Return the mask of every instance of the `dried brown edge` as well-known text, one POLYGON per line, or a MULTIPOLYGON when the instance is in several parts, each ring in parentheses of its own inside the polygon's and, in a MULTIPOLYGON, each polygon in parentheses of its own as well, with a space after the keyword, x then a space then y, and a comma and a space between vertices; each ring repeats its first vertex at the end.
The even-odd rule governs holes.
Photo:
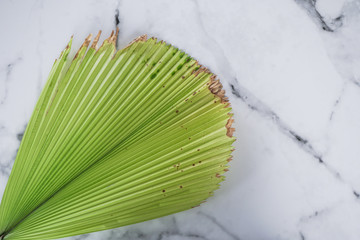
MULTIPOLYGON (((223 86, 220 81, 215 74, 210 77, 209 87, 208 88, 210 92, 219 98, 220 98, 221 103, 225 105, 224 107, 226 108, 230 107, 230 103, 228 98, 227 98, 225 94, 225 89, 224 91, 223 86)), ((229 116, 230 116, 225 126, 227 130, 227 131, 226 135, 231 138, 232 136, 233 138, 233 133, 235 132, 235 128, 232 127, 233 122, 234 124, 234 118, 233 120, 232 115, 230 112, 229 116)), ((199 71, 201 69, 200 67, 199 71)), ((208 71, 207 68, 206 71, 208 71)))

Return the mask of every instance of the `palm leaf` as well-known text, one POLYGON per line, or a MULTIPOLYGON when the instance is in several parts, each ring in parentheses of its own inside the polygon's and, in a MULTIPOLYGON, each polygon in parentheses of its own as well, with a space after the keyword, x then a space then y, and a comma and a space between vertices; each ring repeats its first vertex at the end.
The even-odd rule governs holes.
POLYGON ((73 59, 69 60, 71 41, 55 62, 26 129, 0 207, 0 236, 4 239, 53 239, 119 227, 167 215, 192 208, 200 204, 218 188, 231 156, 233 138, 231 125, 233 121, 228 101, 220 83, 212 73, 182 51, 154 38, 139 37, 122 50, 116 51, 115 42, 118 34, 113 34, 97 49, 100 32, 90 46, 91 34, 85 41, 73 59))

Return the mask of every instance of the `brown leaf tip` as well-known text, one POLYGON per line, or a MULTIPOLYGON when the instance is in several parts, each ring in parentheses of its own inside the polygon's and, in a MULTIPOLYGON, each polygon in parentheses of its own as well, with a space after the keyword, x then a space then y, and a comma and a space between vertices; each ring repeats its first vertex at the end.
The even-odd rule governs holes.
POLYGON ((92 34, 89 34, 87 38, 85 38, 84 42, 81 46, 77 52, 74 57, 74 59, 76 59, 80 51, 83 47, 87 48, 88 47, 90 43, 92 38, 92 34))
POLYGON ((107 39, 106 40, 110 43, 116 45, 116 42, 118 37, 119 31, 119 29, 118 26, 115 33, 114 30, 112 31, 110 37, 107 39))
POLYGON ((99 31, 93 42, 91 46, 91 48, 96 49, 97 49, 97 44, 100 38, 100 36, 102 32, 100 29, 99 31))
POLYGON ((140 36, 133 40, 136 42, 140 42, 139 41, 145 42, 147 39, 147 34, 144 34, 140 36))
POLYGON ((227 129, 227 133, 225 134, 229 137, 232 137, 235 130, 236 129, 231 127, 234 121, 234 120, 230 115, 230 118, 228 120, 226 125, 225 126, 227 129))
POLYGON ((129 47, 133 44, 137 42, 143 42, 147 41, 147 34, 144 34, 140 36, 131 41, 124 49, 129 47))
POLYGON ((197 67, 198 66, 192 73, 193 74, 196 76, 197 76, 201 73, 206 73, 210 74, 211 72, 209 69, 203 66, 198 64, 198 62, 196 62, 197 67))

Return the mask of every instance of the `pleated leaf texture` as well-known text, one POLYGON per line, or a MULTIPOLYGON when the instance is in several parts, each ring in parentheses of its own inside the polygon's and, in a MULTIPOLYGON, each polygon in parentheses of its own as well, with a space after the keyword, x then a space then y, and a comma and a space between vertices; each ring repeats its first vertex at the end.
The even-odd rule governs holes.
POLYGON ((213 194, 223 180, 232 151, 233 135, 231 108, 221 84, 211 72, 179 49, 157 39, 140 36, 123 49, 117 51, 115 45, 117 34, 112 33, 98 49, 99 32, 92 43, 90 34, 71 61, 69 56, 72 39, 54 64, 28 124, 3 196, 0 208, 0 239, 10 240, 15 239, 55 239, 109 229, 153 219, 196 207, 213 194))

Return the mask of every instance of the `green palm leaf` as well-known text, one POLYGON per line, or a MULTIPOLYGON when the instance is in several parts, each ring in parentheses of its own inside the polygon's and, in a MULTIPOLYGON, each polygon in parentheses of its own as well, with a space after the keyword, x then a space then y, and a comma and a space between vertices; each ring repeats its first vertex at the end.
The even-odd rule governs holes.
POLYGON ((231 159, 233 127, 229 104, 220 83, 213 74, 185 53, 170 45, 152 38, 147 40, 145 35, 137 38, 124 49, 116 51, 115 42, 118 34, 113 34, 97 49, 100 32, 90 47, 91 35, 86 39, 73 60, 69 60, 71 41, 55 62, 27 127, 0 206, 0 236, 4 239, 54 239, 108 229, 135 223, 171 214, 197 206, 209 197, 223 179, 222 175, 227 169, 227 162, 231 159))

